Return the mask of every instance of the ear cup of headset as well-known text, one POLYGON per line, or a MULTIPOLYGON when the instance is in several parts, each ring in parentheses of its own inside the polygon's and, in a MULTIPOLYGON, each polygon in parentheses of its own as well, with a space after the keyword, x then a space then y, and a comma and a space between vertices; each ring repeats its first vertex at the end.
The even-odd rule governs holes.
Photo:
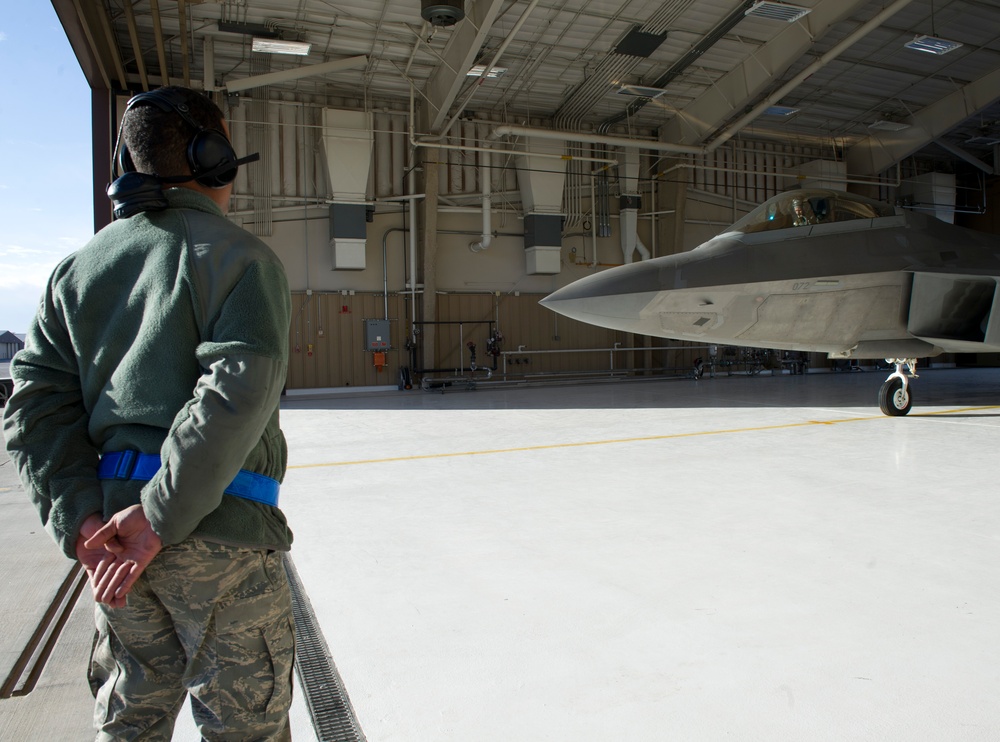
POLYGON ((207 187, 216 188, 224 187, 234 180, 238 172, 237 157, 228 139, 222 132, 208 129, 200 129, 190 142, 188 148, 188 161, 197 182, 207 187))
POLYGON ((125 219, 145 211, 161 211, 169 206, 162 189, 162 185, 156 176, 131 171, 124 174, 111 183, 107 189, 107 194, 113 203, 113 212, 116 219, 125 219))

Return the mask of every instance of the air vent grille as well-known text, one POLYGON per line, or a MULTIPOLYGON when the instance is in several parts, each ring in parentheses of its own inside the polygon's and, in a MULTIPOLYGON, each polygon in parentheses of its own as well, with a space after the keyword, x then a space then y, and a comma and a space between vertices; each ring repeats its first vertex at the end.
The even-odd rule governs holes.
POLYGON ((809 13, 811 9, 789 4, 776 2, 772 2, 768 0, 762 0, 757 2, 745 12, 745 16, 751 16, 774 20, 789 22, 794 22, 809 13))

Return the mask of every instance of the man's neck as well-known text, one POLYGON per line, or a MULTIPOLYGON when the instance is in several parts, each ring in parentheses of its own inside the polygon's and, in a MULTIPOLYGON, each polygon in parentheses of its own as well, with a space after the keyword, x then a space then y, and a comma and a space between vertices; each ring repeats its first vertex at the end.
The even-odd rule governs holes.
POLYGON ((197 192, 213 200, 224 214, 228 213, 232 189, 232 185, 230 184, 222 188, 212 188, 203 185, 195 181, 189 181, 184 183, 178 184, 178 187, 186 188, 197 192))

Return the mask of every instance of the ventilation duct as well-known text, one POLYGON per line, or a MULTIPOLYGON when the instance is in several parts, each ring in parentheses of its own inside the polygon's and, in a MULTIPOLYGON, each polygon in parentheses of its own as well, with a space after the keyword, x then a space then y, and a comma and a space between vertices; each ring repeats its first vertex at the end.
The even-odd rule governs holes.
POLYGON ((907 207, 927 212, 944 222, 953 224, 955 218, 956 196, 956 179, 954 174, 931 172, 903 180, 899 188, 899 195, 907 207))
POLYGON ((624 264, 632 263, 633 254, 637 249, 642 260, 649 259, 650 253, 638 236, 637 230, 638 220, 638 212, 641 206, 638 182, 640 158, 638 149, 625 149, 619 167, 619 179, 621 191, 619 205, 619 228, 624 264))
POLYGON ((330 218, 330 244, 332 252, 332 269, 337 270, 364 270, 366 266, 366 193, 372 156, 373 140, 372 113, 334 109, 323 109, 323 144, 326 157, 331 191, 330 218))
POLYGON ((843 190, 847 180, 846 163, 827 160, 813 160, 787 170, 784 176, 785 188, 816 188, 838 190, 843 190))
POLYGON ((540 274, 558 274, 561 268, 561 240, 564 215, 562 211, 562 197, 566 174, 565 160, 556 160, 549 157, 534 157, 533 153, 549 155, 565 155, 565 142, 526 136, 522 141, 524 147, 532 151, 516 156, 517 177, 524 211, 524 240, 526 264, 526 271, 529 275, 540 274))

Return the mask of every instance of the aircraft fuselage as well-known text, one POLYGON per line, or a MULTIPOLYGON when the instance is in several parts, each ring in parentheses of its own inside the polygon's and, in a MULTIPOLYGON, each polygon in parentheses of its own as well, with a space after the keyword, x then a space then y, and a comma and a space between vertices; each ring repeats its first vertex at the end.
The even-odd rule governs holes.
POLYGON ((615 268, 574 282, 542 300, 545 306, 580 321, 620 330, 677 340, 827 353, 834 357, 879 358, 932 356, 944 351, 1000 350, 1000 319, 993 316, 1000 266, 1000 238, 949 225, 933 218, 835 192, 804 190, 770 200, 722 234, 688 252, 615 268), (827 218, 795 226, 780 208, 798 192, 821 206, 827 218))

